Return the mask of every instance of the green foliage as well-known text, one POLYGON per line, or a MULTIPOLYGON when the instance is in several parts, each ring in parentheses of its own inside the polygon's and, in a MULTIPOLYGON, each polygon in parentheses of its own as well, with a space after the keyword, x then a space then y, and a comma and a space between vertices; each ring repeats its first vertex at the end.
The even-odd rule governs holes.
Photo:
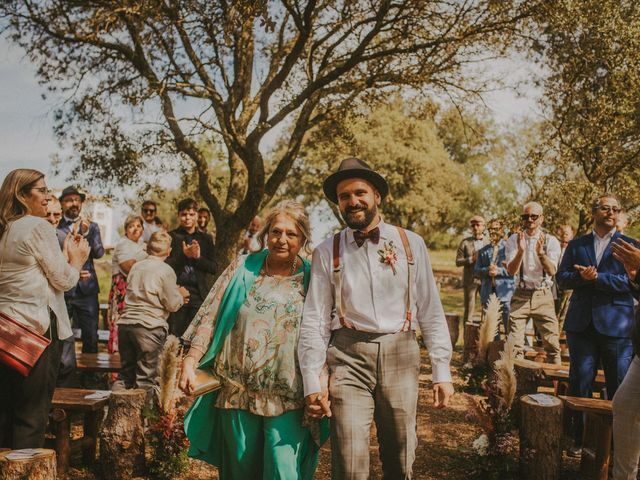
POLYGON ((150 426, 146 433, 149 445, 152 451, 151 460, 149 464, 149 472, 152 478, 159 480, 171 480, 187 471, 189 465, 188 454, 189 442, 185 435, 183 426, 184 418, 184 410, 178 409, 172 414, 149 414, 150 426))
MULTIPOLYGON (((355 101, 385 98, 392 92, 436 91, 455 97, 482 90, 485 82, 467 66, 503 50, 525 18, 533 14, 542 0, 477 0, 466 2, 407 0, 400 2, 354 2, 350 0, 306 1, 221 1, 203 0, 124 2, 116 0, 89 2, 43 0, 39 2, 0 1, 1 30, 8 38, 21 46, 35 66, 41 83, 66 98, 62 109, 55 114, 56 136, 72 156, 60 160, 74 163, 73 177, 83 174, 103 188, 116 184, 133 185, 143 190, 163 175, 182 175, 191 169, 196 173, 198 191, 225 236, 217 239, 216 262, 223 268, 234 255, 238 236, 254 215, 271 200, 289 173, 306 133, 328 117, 348 111, 355 101), (214 137, 224 155, 226 169, 222 191, 216 185, 219 172, 209 164, 206 150, 199 141, 214 137), (288 140, 276 157, 267 159, 264 141, 285 125, 290 125, 288 140)), ((404 168, 404 174, 422 174, 423 167, 414 162, 404 168)), ((417 223, 422 212, 401 212, 417 223)), ((429 208, 438 211, 439 198, 429 208)))
POLYGON ((628 208, 640 206, 640 97, 637 93, 640 89, 640 6, 635 0, 561 0, 547 3, 533 19, 532 47, 537 59, 548 70, 543 99, 550 119, 540 126, 541 139, 528 153, 525 169, 533 188, 534 197, 547 199, 549 204, 556 204, 554 216, 566 218, 567 206, 575 207, 579 212, 572 220, 582 233, 590 223, 589 203, 596 194, 607 190, 619 194, 628 208))

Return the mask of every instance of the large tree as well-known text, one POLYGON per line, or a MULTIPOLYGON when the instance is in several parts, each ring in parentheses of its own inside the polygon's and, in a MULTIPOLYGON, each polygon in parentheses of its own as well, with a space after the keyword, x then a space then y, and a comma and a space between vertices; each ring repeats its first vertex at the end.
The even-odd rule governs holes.
MULTIPOLYGON (((322 183, 328 172, 335 171, 341 160, 350 156, 356 156, 365 160, 386 177, 390 187, 389 197, 382 203, 382 210, 386 221, 403 226, 419 233, 432 245, 442 241, 441 236, 451 224, 452 216, 465 196, 467 181, 460 166, 451 159, 438 135, 430 106, 420 109, 397 97, 387 102, 383 102, 326 121, 310 132, 303 144, 299 156, 292 169, 292 173, 283 185, 283 194, 313 205, 323 200, 322 183)), ((337 219, 342 221, 335 205, 330 205, 337 219)))
POLYGON ((344 108, 355 99, 389 93, 393 88, 442 89, 453 95, 461 89, 474 90, 478 84, 469 83, 472 69, 464 69, 465 63, 478 60, 516 31, 519 21, 530 15, 539 2, 519 0, 469 0, 454 2, 447 0, 362 1, 344 0, 137 0, 6 0, 0 3, 0 14, 10 38, 22 46, 36 65, 42 83, 68 96, 65 108, 58 114, 56 130, 62 142, 73 147, 80 171, 97 181, 132 183, 150 171, 170 171, 167 164, 177 157, 196 169, 199 193, 212 212, 218 226, 217 259, 222 268, 232 257, 239 234, 260 207, 270 200, 289 171, 297 155, 305 133, 333 110, 344 108), (201 147, 203 137, 222 145, 228 166, 224 194, 215 193, 210 165, 201 147), (265 159, 265 138, 284 125, 291 127, 287 147, 272 161, 270 170, 265 159))
POLYGON ((621 195, 629 208, 640 206, 640 72, 640 4, 634 0, 559 0, 547 3, 533 18, 535 35, 533 50, 548 72, 544 87, 543 101, 548 117, 541 130, 541 142, 528 154, 527 171, 531 176, 534 191, 540 198, 553 197, 565 211, 569 202, 579 211, 576 220, 579 231, 584 231, 591 221, 590 200, 596 193, 610 190, 621 195))

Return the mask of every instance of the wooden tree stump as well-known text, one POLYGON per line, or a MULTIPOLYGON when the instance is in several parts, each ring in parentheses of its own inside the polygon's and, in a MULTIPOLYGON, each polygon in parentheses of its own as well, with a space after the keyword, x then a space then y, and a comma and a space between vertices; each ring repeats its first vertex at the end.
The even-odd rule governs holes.
POLYGON ((562 424, 563 408, 562 401, 556 397, 544 395, 549 404, 540 404, 527 394, 520 399, 521 414, 520 443, 520 473, 523 480, 555 480, 560 478, 562 455, 561 445, 562 441, 562 424))
POLYGON ((445 314, 446 319, 449 331, 451 342, 454 348, 459 338, 460 322, 460 316, 456 314, 445 314))
POLYGON ((37 453, 34 457, 27 459, 18 459, 12 460, 6 456, 19 451, 6 451, 0 452, 0 480, 54 480, 57 478, 56 461, 56 455, 54 450, 46 449, 37 449, 37 453))
POLYGON ((543 369, 544 365, 540 363, 522 359, 516 359, 514 362, 514 366, 517 382, 517 388, 516 393, 517 397, 537 392, 537 389, 542 380, 544 380, 545 376, 543 369))
POLYGON ((109 400, 109 409, 100 434, 100 465, 105 478, 114 479, 126 479, 143 474, 145 470, 145 445, 142 412, 145 405, 146 391, 141 389, 127 390, 113 391, 109 400))
POLYGON ((479 325, 471 324, 464 324, 464 342, 463 361, 466 362, 470 361, 476 358, 478 354, 478 344, 477 344, 479 337, 479 325))

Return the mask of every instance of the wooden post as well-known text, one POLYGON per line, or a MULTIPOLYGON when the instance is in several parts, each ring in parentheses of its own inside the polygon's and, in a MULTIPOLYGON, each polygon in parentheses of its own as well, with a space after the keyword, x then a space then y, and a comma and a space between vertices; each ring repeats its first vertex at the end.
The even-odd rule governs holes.
POLYGON ((455 347, 459 338, 460 322, 460 316, 456 314, 445 314, 450 336, 452 346, 455 347))
POLYGON ((464 342, 463 361, 466 362, 470 361, 476 358, 478 354, 478 347, 477 343, 479 338, 479 325, 472 324, 466 323, 464 326, 464 342))
POLYGON ((611 417, 606 416, 591 412, 586 412, 586 418, 584 429, 583 445, 581 459, 580 471, 585 479, 604 480, 608 480, 608 469, 611 457, 612 421, 611 417))
POLYGON ((100 433, 100 464, 104 477, 115 480, 131 478, 143 474, 145 469, 145 447, 142 412, 145 405, 146 391, 141 389, 121 390, 112 392, 109 401, 108 413, 100 433))
POLYGON ((51 415, 53 432, 55 436, 55 450, 57 453, 57 468, 58 474, 62 477, 66 476, 67 471, 69 467, 70 457, 70 419, 65 410, 58 408, 53 408, 51 415))
POLYGON ((514 362, 514 366, 517 382, 517 387, 516 396, 519 397, 527 394, 536 393, 540 383, 545 377, 543 369, 543 364, 527 360, 517 359, 514 362))
POLYGON ((38 449, 36 454, 33 458, 12 460, 6 456, 16 451, 6 451, 0 452, 0 480, 54 480, 57 478, 56 463, 56 455, 54 450, 46 449, 38 449))
POLYGON ((554 480, 559 479, 560 475, 562 455, 561 445, 562 435, 562 420, 563 408, 562 401, 556 397, 545 395, 548 404, 540 404, 527 394, 520 399, 521 414, 520 443, 520 474, 523 480, 554 480))

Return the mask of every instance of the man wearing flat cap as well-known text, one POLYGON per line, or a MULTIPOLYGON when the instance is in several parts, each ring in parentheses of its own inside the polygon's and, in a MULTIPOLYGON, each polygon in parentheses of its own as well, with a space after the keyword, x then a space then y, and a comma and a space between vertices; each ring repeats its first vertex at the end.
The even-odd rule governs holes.
POLYGON ((303 378, 307 413, 313 417, 331 416, 332 444, 332 479, 369 479, 369 439, 371 422, 375 419, 385 479, 411 479, 417 441, 416 420, 420 351, 414 330, 419 325, 431 358, 434 387, 434 404, 439 407, 446 407, 453 392, 449 366, 452 349, 447 325, 424 241, 414 233, 386 223, 381 219, 378 209, 389 190, 386 180, 360 159, 349 158, 341 162, 339 169, 325 180, 323 190, 328 199, 337 205, 348 227, 318 246, 313 255, 310 284, 305 303, 298 350, 300 366, 303 378), (329 385, 323 385, 323 369, 326 363, 329 370, 329 385))
POLYGON ((82 353, 98 353, 98 333, 99 304, 98 300, 99 288, 97 276, 94 266, 93 260, 100 258, 105 254, 98 225, 88 219, 80 216, 86 195, 73 185, 64 189, 59 198, 63 212, 63 216, 57 228, 59 241, 63 243, 65 238, 69 233, 83 236, 88 242, 90 246, 90 254, 80 274, 80 280, 75 288, 65 293, 65 299, 70 316, 76 325, 81 329, 82 353))
POLYGON ((474 276, 474 270, 479 251, 490 242, 484 237, 485 223, 485 219, 477 214, 470 219, 469 223, 472 235, 463 239, 459 245, 456 256, 456 266, 463 267, 464 314, 463 319, 464 323, 466 324, 473 320, 473 315, 476 297, 480 292, 481 281, 474 276))

